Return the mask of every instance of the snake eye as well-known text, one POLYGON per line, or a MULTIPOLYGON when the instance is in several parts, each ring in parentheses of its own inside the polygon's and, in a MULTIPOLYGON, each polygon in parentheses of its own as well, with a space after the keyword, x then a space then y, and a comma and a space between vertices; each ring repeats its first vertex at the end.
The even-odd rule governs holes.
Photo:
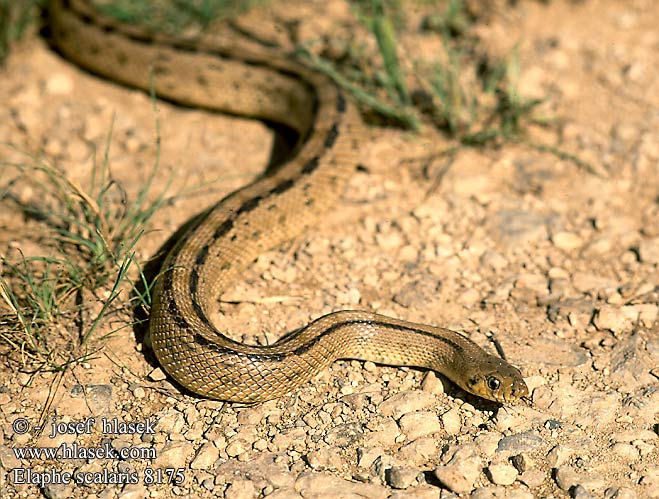
POLYGON ((487 384, 488 388, 492 391, 496 391, 500 388, 501 384, 501 381, 497 378, 492 376, 487 379, 487 384))

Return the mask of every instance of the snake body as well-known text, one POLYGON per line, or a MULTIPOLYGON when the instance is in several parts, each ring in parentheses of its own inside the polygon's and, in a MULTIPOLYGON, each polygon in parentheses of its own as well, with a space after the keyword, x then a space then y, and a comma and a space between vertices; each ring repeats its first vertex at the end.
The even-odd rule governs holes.
POLYGON ((337 204, 347 181, 354 170, 358 145, 364 129, 355 106, 329 78, 270 48, 255 49, 157 35, 105 18, 84 0, 51 0, 47 11, 51 40, 59 52, 80 66, 125 85, 148 90, 152 87, 158 96, 182 104, 274 121, 296 130, 301 138, 287 161, 279 169, 230 194, 196 218, 166 257, 159 277, 154 284, 150 324, 151 344, 162 367, 182 386, 204 397, 227 401, 257 402, 279 397, 306 382, 338 358, 360 359, 396 366, 414 366, 436 370, 467 391, 490 400, 511 403, 529 394, 519 369, 490 354, 463 335, 440 327, 418 324, 363 311, 340 311, 324 316, 269 346, 250 346, 235 341, 222 334, 208 318, 211 305, 262 252, 294 237, 318 222, 320 214, 337 204))

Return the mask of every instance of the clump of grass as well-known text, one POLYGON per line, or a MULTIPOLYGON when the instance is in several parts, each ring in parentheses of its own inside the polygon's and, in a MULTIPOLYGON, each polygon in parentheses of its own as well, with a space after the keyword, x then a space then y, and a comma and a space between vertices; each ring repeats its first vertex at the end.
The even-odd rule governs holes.
MULTIPOLYGON (((328 64, 325 60, 319 67, 343 85, 361 101, 383 115, 386 119, 416 129, 424 122, 444 131, 462 145, 484 145, 497 141, 515 140, 523 134, 527 125, 537 120, 532 113, 541 100, 524 98, 517 90, 518 60, 515 53, 500 61, 483 60, 482 56, 476 57, 475 40, 467 35, 472 18, 461 0, 448 0, 443 13, 425 17, 419 29, 436 33, 441 38, 444 51, 435 61, 407 61, 407 66, 400 61, 400 50, 395 27, 403 24, 398 3, 372 0, 359 2, 359 17, 375 38, 381 60, 381 71, 370 78, 364 73, 359 84, 345 84, 344 78, 337 77, 336 72, 327 69, 328 64)), ((318 65, 320 60, 314 57, 313 62, 318 65)))
POLYGON ((109 147, 110 131, 103 161, 93 163, 90 184, 86 190, 54 165, 34 157, 22 162, 0 164, 5 172, 13 170, 18 173, 7 185, 2 197, 7 201, 13 201, 28 219, 42 222, 47 229, 38 242, 48 250, 49 256, 25 256, 18 250, 19 256, 11 259, 0 254, 0 340, 8 348, 5 352, 21 352, 24 364, 31 362, 36 370, 45 368, 60 371, 71 363, 89 358, 93 353, 89 346, 89 340, 94 337, 98 327, 111 311, 136 306, 128 300, 118 300, 119 296, 135 290, 135 274, 143 285, 144 293, 132 293, 132 300, 138 300, 144 308, 150 305, 149 286, 135 257, 135 248, 150 218, 166 200, 164 191, 151 200, 149 195, 158 167, 158 160, 133 200, 128 200, 122 185, 112 177, 109 166, 109 147), (35 201, 21 202, 13 193, 13 187, 27 182, 36 192, 35 201))
POLYGON ((262 0, 165 0, 113 0, 99 5, 99 10, 105 14, 119 21, 130 24, 138 24, 154 31, 178 34, 188 29, 197 30, 203 30, 209 27, 214 21, 231 17, 245 11, 262 0))
POLYGON ((11 43, 21 38, 36 18, 36 13, 43 4, 43 0, 24 0, 20 1, 10 0, 0 0, 0 66, 3 63, 8 53, 11 43))

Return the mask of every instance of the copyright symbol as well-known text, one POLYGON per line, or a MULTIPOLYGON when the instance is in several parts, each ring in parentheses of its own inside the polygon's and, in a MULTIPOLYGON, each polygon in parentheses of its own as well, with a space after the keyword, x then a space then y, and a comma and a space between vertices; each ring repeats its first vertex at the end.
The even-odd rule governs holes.
POLYGON ((24 434, 28 432, 30 428, 29 421, 25 418, 17 418, 17 419, 13 421, 12 426, 14 433, 19 434, 24 434))

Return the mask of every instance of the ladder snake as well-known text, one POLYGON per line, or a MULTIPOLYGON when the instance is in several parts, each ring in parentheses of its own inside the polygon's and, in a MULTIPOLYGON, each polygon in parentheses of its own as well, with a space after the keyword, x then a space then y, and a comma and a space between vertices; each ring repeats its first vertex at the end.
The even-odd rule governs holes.
POLYGON ((175 38, 125 25, 101 15, 85 0, 50 0, 48 7, 48 28, 53 45, 65 57, 85 69, 125 85, 146 90, 153 88, 159 97, 185 105, 277 122, 299 132, 298 144, 282 166, 227 196, 198 216, 168 254, 153 288, 149 331, 154 352, 164 370, 186 389, 208 398, 237 402, 259 402, 279 397, 311 379, 338 358, 350 358, 397 366, 414 366, 439 371, 467 392, 501 403, 512 403, 527 396, 529 391, 518 368, 489 353, 461 334, 441 327, 417 324, 364 311, 340 311, 326 315, 268 346, 252 346, 236 342, 221 333, 209 319, 210 306, 262 252, 295 237, 318 222, 321 214, 338 204, 346 182, 355 169, 358 148, 365 129, 355 105, 331 79, 273 48, 250 49, 237 44, 175 38))

